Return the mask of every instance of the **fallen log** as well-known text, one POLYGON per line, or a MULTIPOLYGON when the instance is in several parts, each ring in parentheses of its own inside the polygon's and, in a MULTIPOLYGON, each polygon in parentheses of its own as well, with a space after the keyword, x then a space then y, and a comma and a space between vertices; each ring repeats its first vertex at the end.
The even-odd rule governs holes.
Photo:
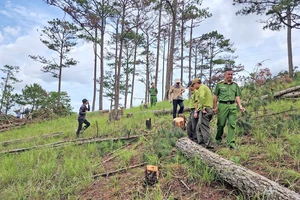
MULTIPOLYGON (((282 90, 278 92, 274 93, 273 97, 276 98, 277 98, 285 94, 299 90, 300 90, 300 85, 298 86, 293 87, 283 90, 282 90)), ((260 98, 264 99, 268 98, 268 95, 265 95, 260 98)))
POLYGON ((86 138, 73 140, 61 141, 55 143, 51 143, 43 145, 39 145, 25 148, 13 149, 5 151, 1 151, 0 154, 17 153, 35 149, 43 148, 47 148, 62 147, 70 144, 81 145, 89 143, 95 143, 109 141, 128 140, 135 139, 140 138, 138 137, 149 135, 147 134, 142 134, 138 135, 135 135, 127 137, 109 138, 86 138))
POLYGON ((293 98, 300 97, 300 92, 292 92, 285 94, 280 97, 287 98, 288 98, 295 97, 293 98))
POLYGON ((58 132, 56 133, 43 135, 38 137, 32 137, 20 139, 10 140, 5 141, 0 143, 0 145, 6 146, 12 143, 15 143, 28 141, 33 140, 39 138, 47 138, 59 136, 63 134, 63 132, 58 132))
POLYGON ((262 197, 265 199, 269 199, 300 200, 300 194, 282 186, 275 182, 269 179, 243 167, 235 164, 231 161, 227 160, 216 154, 191 141, 190 139, 186 138, 182 138, 177 141, 176 146, 179 149, 188 157, 194 157, 198 156, 205 163, 210 167, 214 168, 217 174, 224 180, 233 186, 239 189, 246 197, 246 199, 253 197, 262 197))

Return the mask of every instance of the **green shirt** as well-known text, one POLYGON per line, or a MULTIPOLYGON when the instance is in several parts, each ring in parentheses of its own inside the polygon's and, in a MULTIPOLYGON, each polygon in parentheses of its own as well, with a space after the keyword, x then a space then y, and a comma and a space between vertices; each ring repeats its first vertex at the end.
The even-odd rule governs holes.
POLYGON ((235 101, 235 97, 241 95, 241 92, 239 86, 234 82, 229 83, 231 84, 227 84, 224 80, 218 83, 217 84, 215 89, 214 92, 215 95, 218 96, 218 101, 235 101))
POLYGON ((158 92, 157 88, 155 87, 153 88, 152 86, 149 90, 150 97, 151 96, 156 96, 158 92))
POLYGON ((195 98, 198 103, 198 110, 203 110, 205 108, 212 108, 213 106, 213 99, 211 91, 206 85, 202 84, 201 84, 199 88, 195 91, 195 98))

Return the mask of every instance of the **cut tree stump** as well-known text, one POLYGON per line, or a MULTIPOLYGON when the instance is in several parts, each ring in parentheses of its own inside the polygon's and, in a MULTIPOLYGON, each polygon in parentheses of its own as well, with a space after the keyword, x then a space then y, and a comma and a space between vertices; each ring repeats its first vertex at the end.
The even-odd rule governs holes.
POLYGON ((275 182, 244 167, 236 165, 231 161, 227 160, 216 154, 191 141, 190 139, 186 138, 182 138, 177 141, 176 146, 188 157, 200 157, 202 161, 210 167, 214 168, 217 174, 224 180, 233 186, 237 188, 248 198, 261 196, 265 199, 269 199, 300 200, 300 194, 282 186, 275 182))

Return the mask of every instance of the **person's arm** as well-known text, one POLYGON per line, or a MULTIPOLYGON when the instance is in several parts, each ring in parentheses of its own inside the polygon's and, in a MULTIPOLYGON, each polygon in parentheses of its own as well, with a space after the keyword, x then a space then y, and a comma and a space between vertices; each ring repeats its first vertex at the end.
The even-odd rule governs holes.
POLYGON ((242 112, 245 112, 245 107, 244 109, 241 103, 241 101, 239 96, 236 96, 235 100, 236 98, 236 102, 239 108, 242 112))
POLYGON ((90 106, 88 102, 87 107, 87 111, 90 111, 90 106))
POLYGON ((217 106, 218 96, 214 94, 213 101, 213 113, 217 114, 215 113, 217 113, 217 106))
POLYGON ((171 87, 168 93, 168 98, 171 103, 172 99, 170 98, 172 98, 173 88, 174 87, 171 87))
POLYGON ((238 85, 236 85, 236 97, 235 97, 237 105, 238 105, 239 109, 243 112, 245 111, 245 107, 244 109, 241 103, 241 99, 240 101, 241 92, 240 89, 238 85))

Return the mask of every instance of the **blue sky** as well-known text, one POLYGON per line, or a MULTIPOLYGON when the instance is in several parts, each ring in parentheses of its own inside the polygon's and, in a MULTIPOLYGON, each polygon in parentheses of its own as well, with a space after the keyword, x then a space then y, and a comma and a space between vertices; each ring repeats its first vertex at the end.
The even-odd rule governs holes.
MULTIPOLYGON (((46 91, 57 91, 57 79, 52 78, 50 74, 46 74, 40 71, 41 67, 39 63, 30 59, 27 55, 49 55, 49 50, 40 42, 38 30, 40 30, 47 25, 47 21, 57 18, 62 19, 64 14, 60 9, 46 4, 41 0, 0 0, 0 66, 9 65, 15 65, 20 67, 19 77, 23 82, 15 86, 15 91, 20 92, 23 87, 27 84, 39 83, 46 91)), ((195 36, 200 36, 201 34, 216 30, 234 43, 236 50, 234 55, 238 56, 236 62, 245 65, 246 70, 246 74, 253 71, 257 63, 266 60, 263 67, 268 67, 275 76, 280 70, 287 70, 286 30, 278 31, 262 30, 263 25, 257 22, 263 16, 248 15, 250 16, 236 16, 235 13, 238 8, 233 6, 231 0, 203 0, 203 7, 210 7, 209 11, 213 13, 213 17, 206 19, 195 32, 195 36)), ((71 56, 80 62, 77 66, 63 70, 63 75, 62 90, 68 92, 72 100, 71 104, 75 111, 77 111, 81 103, 82 98, 92 99, 93 83, 93 59, 92 44, 82 42, 71 52, 71 56)), ((293 30, 292 34, 294 62, 294 66, 300 66, 300 47, 300 30, 293 30)), ((143 97, 144 89, 142 84, 137 82, 135 97, 143 97)), ((161 76, 158 81, 159 97, 159 101, 161 98, 161 76)), ((105 100, 104 105, 105 110, 109 108, 109 103, 105 100)), ((175 71, 174 76, 174 80, 180 76, 179 72, 175 71)), ((139 105, 141 100, 135 99, 134 104, 139 105)))

